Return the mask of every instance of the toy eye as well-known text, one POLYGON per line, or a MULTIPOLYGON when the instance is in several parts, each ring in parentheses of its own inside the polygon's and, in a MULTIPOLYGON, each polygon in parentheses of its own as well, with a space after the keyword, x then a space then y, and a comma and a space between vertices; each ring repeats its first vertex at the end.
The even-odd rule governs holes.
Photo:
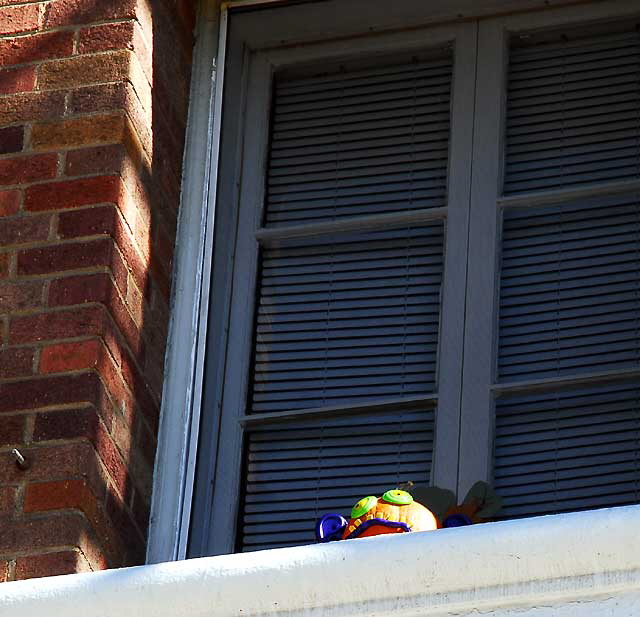
POLYGON ((413 497, 408 492, 398 489, 393 490, 389 490, 383 494, 382 499, 390 503, 397 505, 410 505, 413 501, 413 497))
POLYGON ((353 507, 351 513, 351 518, 357 518, 363 515, 368 512, 376 506, 378 499, 373 496, 367 496, 356 503, 353 507))

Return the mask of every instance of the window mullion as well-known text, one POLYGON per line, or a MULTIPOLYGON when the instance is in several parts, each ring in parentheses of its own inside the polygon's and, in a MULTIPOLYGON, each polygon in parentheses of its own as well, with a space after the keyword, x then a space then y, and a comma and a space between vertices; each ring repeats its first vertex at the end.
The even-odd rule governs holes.
POLYGON ((444 275, 441 296, 441 315, 438 351, 438 409, 436 415, 436 427, 432 479, 431 484, 456 491, 459 459, 464 324, 465 320, 464 311, 467 280, 467 262, 471 176, 471 154, 473 142, 473 105, 475 90, 477 23, 470 23, 463 26, 455 42, 454 59, 454 76, 452 88, 451 128, 449 158, 447 214, 445 237, 445 258, 444 275))
POLYGON ((496 295, 498 270, 499 223, 497 206, 501 181, 502 137, 506 56, 506 45, 503 19, 480 22, 478 30, 477 84, 475 102, 468 266, 461 415, 460 460, 457 494, 464 495, 473 483, 480 480, 489 481, 491 477, 491 464, 494 402, 491 390, 495 373, 496 317, 496 295))

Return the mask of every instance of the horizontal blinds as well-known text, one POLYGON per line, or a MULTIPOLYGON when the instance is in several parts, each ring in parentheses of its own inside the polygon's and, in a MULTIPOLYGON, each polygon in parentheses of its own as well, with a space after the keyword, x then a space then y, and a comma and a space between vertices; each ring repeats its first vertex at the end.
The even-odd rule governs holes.
POLYGON ((371 494, 378 495, 406 480, 428 485, 432 456, 434 412, 428 409, 377 413, 366 413, 282 422, 247 431, 244 497, 239 524, 239 549, 246 551, 313 543, 316 518, 326 513, 335 512, 348 517, 352 507, 360 498, 371 494))
POLYGON ((496 407, 495 462, 494 477, 495 488, 505 502, 500 516, 509 517, 536 515, 635 503, 640 500, 640 387, 636 384, 610 384, 579 389, 505 397, 498 400, 496 407))
POLYGON ((256 292, 253 349, 244 434, 244 482, 238 522, 238 549, 246 551, 313 543, 316 518, 331 511, 346 515, 362 496, 381 493, 408 480, 428 485, 430 479, 435 413, 427 399, 435 394, 444 248, 444 219, 426 223, 397 222, 391 227, 367 219, 373 215, 410 213, 420 209, 446 206, 446 200, 452 58, 449 50, 400 62, 377 59, 374 68, 349 66, 304 76, 276 75, 264 207, 264 225, 273 231, 261 244, 256 292), (290 238, 279 230, 306 223, 306 235, 290 238), (314 223, 337 222, 330 232, 314 223), (363 228, 354 231, 353 219, 363 221, 363 228), (338 222, 345 217, 353 220, 342 229, 338 222))
POLYGON ((506 138, 506 158, 504 190, 507 194, 538 190, 564 188, 577 184, 640 178, 640 34, 631 23, 628 31, 593 35, 568 32, 538 42, 535 36, 523 42, 515 39, 510 54, 508 85, 506 138))
POLYGON ((265 219, 266 225, 295 224, 332 220, 359 215, 379 214, 444 206, 446 198, 452 57, 449 51, 438 56, 370 69, 350 70, 305 77, 276 77, 273 107, 273 120, 267 177, 265 219))
POLYGON ((434 392, 439 321, 440 292, 443 270, 443 222, 417 228, 340 234, 329 237, 292 240, 263 249, 257 300, 252 392, 249 412, 271 412, 351 404, 388 398, 413 397, 434 392))
POLYGON ((592 198, 557 205, 505 210, 503 223, 498 366, 500 379, 504 381, 525 380, 640 366, 640 196, 636 194, 592 198))

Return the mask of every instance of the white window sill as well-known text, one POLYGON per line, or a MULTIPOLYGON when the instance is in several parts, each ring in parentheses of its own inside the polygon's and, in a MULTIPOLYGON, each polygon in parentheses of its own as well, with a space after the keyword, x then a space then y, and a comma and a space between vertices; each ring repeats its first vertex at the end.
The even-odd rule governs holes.
POLYGON ((67 617, 170 617, 186 616, 246 617, 265 616, 310 617, 314 615, 352 617, 475 614, 533 616, 640 615, 640 505, 589 512, 536 518, 463 528, 366 539, 168 563, 95 573, 0 584, 0 617, 62 616, 67 617))

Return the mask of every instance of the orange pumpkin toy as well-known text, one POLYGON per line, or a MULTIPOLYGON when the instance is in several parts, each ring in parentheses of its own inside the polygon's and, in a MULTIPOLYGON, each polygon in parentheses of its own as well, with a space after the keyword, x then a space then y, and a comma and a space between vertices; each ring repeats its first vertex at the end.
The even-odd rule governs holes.
POLYGON ((316 535, 318 540, 322 542, 340 539, 349 539, 361 537, 367 537, 384 534, 435 530, 438 526, 435 516, 425 507, 413 499, 412 495, 405 491, 398 489, 393 489, 384 493, 382 497, 368 496, 358 501, 354 506, 351 512, 351 518, 347 521, 339 515, 329 514, 322 517, 316 525, 316 535))

